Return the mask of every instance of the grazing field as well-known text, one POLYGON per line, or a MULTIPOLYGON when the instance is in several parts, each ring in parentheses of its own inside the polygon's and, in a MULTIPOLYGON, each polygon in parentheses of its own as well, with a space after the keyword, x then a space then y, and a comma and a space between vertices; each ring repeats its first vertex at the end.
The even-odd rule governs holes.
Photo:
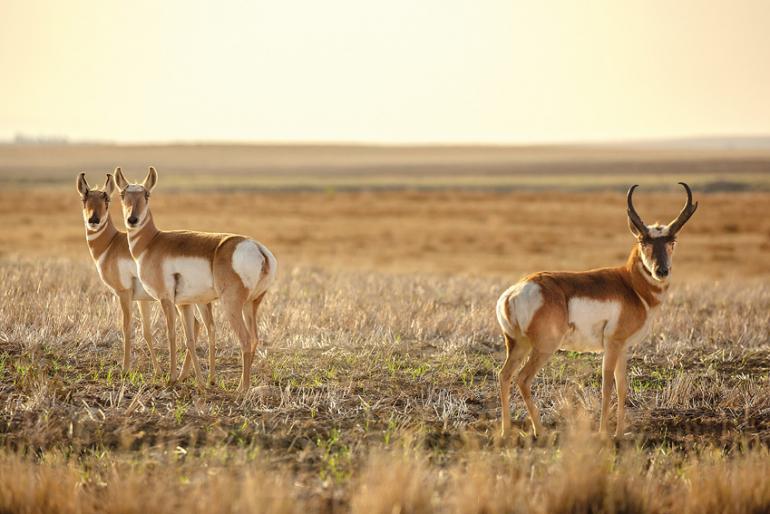
MULTIPOLYGON (((118 302, 100 281, 87 253, 73 171, 29 159, 28 181, 19 165, 0 151, 0 420, 0 512, 449 512, 453 513, 554 512, 766 512, 770 505, 770 195, 757 185, 766 179, 761 168, 746 192, 694 192, 701 206, 682 233, 674 261, 672 291, 648 337, 631 351, 627 436, 620 442, 597 437, 601 356, 559 352, 536 378, 533 388, 548 433, 533 441, 520 397, 513 393, 514 438, 500 441, 497 372, 505 354, 493 311, 498 294, 525 272, 541 269, 578 269, 623 263, 631 244, 620 185, 638 181, 634 175, 613 175, 606 189, 584 177, 536 192, 504 189, 376 190, 357 185, 355 190, 239 190, 224 176, 201 175, 197 186, 178 180, 166 189, 163 170, 151 202, 159 227, 230 231, 253 235, 273 250, 280 263, 279 280, 263 306, 260 328, 264 344, 254 363, 251 391, 235 396, 240 364, 236 340, 216 306, 218 384, 199 391, 191 379, 172 388, 152 373, 141 335, 134 340, 136 370, 122 376, 118 302)), ((652 172, 642 173, 650 187, 639 189, 636 206, 646 221, 672 219, 685 201, 681 192, 656 190, 666 182, 652 172)), ((161 316, 154 314, 156 349, 163 365, 168 362, 161 316)), ((106 169, 86 167, 91 184, 101 183, 106 169)), ((573 150, 565 156, 596 172, 573 150)), ((701 176, 704 158, 693 160, 693 174, 701 176)), ((110 154, 85 153, 88 159, 110 161, 110 154)), ((185 162, 168 157, 168 167, 184 170, 185 162)), ((205 367, 206 347, 201 340, 199 355, 205 367)), ((242 167, 258 167, 248 155, 242 167)), ((126 173, 139 179, 139 166, 126 173)))
MULTIPOLYGON (((428 274, 330 271, 304 266, 284 269, 275 294, 269 297, 261 325, 265 345, 255 365, 253 389, 242 399, 233 395, 240 367, 236 342, 226 329, 218 350, 220 384, 201 393, 190 380, 171 389, 151 373, 145 350, 137 343, 138 370, 122 377, 116 362, 121 353, 115 303, 86 262, 61 259, 3 262, 0 273, 2 283, 0 383, 4 453, 0 458, 2 508, 13 511, 32 504, 44 512, 179 510, 198 512, 242 510, 295 512, 301 510, 373 512, 597 512, 603 504, 608 511, 649 512, 730 512, 729 506, 770 505, 770 379, 770 290, 763 280, 694 281, 677 286, 653 331, 631 354, 628 440, 615 445, 585 433, 596 426, 600 391, 600 356, 559 353, 535 381, 534 391, 550 433, 537 441, 529 439, 522 404, 514 394, 514 423, 522 432, 505 446, 498 439, 497 370, 503 358, 502 345, 491 313, 495 298, 505 281, 502 277, 464 278, 428 274)), ((156 334, 162 342, 161 321, 156 319, 156 334)))

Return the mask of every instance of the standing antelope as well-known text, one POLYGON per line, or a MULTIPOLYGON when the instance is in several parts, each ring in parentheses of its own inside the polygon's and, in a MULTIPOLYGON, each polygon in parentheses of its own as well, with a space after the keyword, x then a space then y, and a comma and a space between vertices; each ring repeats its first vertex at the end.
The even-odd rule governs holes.
POLYGON ((527 408, 535 435, 542 433, 539 413, 531 394, 531 384, 536 374, 558 349, 586 352, 604 352, 602 367, 602 394, 600 431, 607 432, 609 404, 613 381, 617 382, 618 403, 616 437, 623 436, 625 401, 627 391, 626 364, 628 347, 642 339, 647 333, 652 319, 667 291, 673 252, 678 233, 695 211, 698 203, 693 204, 691 190, 687 184, 681 183, 687 194, 687 202, 676 219, 667 225, 645 225, 632 204, 632 195, 637 185, 632 186, 627 193, 627 213, 631 232, 637 239, 624 266, 579 272, 540 272, 527 276, 503 293, 497 303, 496 313, 506 343, 506 360, 499 374, 503 438, 509 434, 511 427, 509 397, 513 377, 528 352, 529 358, 517 376, 516 381, 527 408))
MULTIPOLYGON (((81 197, 83 205, 82 211, 85 225, 87 243, 98 273, 103 282, 119 297, 122 314, 123 355, 122 368, 125 372, 130 369, 132 340, 132 301, 138 302, 140 311, 143 334, 146 341, 154 372, 158 375, 159 369, 153 346, 151 323, 150 302, 155 300, 146 292, 139 280, 136 265, 130 253, 126 233, 116 229, 109 214, 109 205, 114 186, 112 175, 108 174, 103 189, 91 188, 85 178, 85 173, 80 173, 76 180, 76 188, 81 197)), ((210 339, 213 335, 213 318, 210 304, 198 306, 207 328, 210 339)))
POLYGON ((124 218, 128 232, 128 243, 131 254, 138 265, 139 278, 150 295, 159 300, 166 318, 170 358, 170 383, 176 380, 175 305, 180 307, 186 339, 187 355, 191 357, 196 379, 202 384, 201 372, 195 351, 192 304, 221 299, 225 313, 241 344, 242 372, 238 392, 245 392, 250 384, 250 370, 257 344, 257 313, 264 296, 276 277, 277 261, 269 250, 258 242, 245 236, 188 231, 164 231, 156 227, 149 206, 150 195, 157 182, 158 174, 151 166, 142 184, 130 184, 116 167, 115 176, 120 193, 124 218))

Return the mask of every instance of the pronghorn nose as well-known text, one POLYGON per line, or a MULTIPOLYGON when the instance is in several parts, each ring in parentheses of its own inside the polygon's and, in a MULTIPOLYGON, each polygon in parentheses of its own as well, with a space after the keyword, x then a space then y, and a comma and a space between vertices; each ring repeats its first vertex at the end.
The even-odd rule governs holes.
POLYGON ((669 268, 663 267, 659 268, 658 268, 657 272, 658 276, 663 277, 664 277, 668 276, 669 272, 669 268))
POLYGON ((128 223, 132 225, 137 223, 138 220, 137 217, 132 215, 127 220, 128 223))
POLYGON ((92 224, 98 224, 99 222, 99 217, 94 214, 88 220, 89 223, 92 224))

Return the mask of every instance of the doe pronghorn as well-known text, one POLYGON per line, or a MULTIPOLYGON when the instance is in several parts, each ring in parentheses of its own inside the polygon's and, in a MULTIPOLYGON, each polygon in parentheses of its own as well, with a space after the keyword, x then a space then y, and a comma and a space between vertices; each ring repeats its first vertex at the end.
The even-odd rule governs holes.
POLYGON ((558 349, 588 352, 604 352, 602 367, 602 393, 600 431, 607 432, 609 405, 613 382, 617 382, 618 399, 616 436, 623 435, 625 398, 627 393, 626 364, 628 348, 647 334, 651 321, 666 293, 677 234, 695 211, 698 204, 692 202, 692 192, 686 183, 680 183, 686 191, 687 201, 677 218, 667 225, 645 225, 633 206, 632 197, 637 185, 632 186, 627 193, 627 213, 630 230, 637 239, 624 266, 579 272, 540 272, 527 276, 503 293, 497 303, 496 312, 506 343, 506 360, 499 374, 503 437, 508 436, 511 428, 509 396, 513 378, 525 356, 529 355, 527 362, 518 373, 516 381, 529 414, 535 435, 542 433, 539 413, 531 394, 531 384, 536 374, 558 349))
POLYGON ((128 244, 130 252, 137 264, 139 278, 150 295, 159 300, 166 318, 170 358, 170 383, 176 379, 175 306, 178 306, 183 319, 187 346, 187 356, 191 357, 196 379, 202 384, 201 372, 195 352, 194 318, 192 304, 220 299, 225 313, 241 344, 242 370, 239 391, 247 390, 250 383, 250 370, 257 344, 257 315, 260 304, 276 277, 277 261, 270 251, 261 243, 241 235, 187 231, 164 231, 156 227, 149 205, 151 193, 157 183, 158 173, 151 166, 142 184, 132 184, 127 181, 118 167, 115 171, 116 182, 120 191, 123 214, 128 233, 128 244))
MULTIPOLYGON (((132 316, 132 302, 136 301, 139 305, 143 332, 147 345, 154 372, 158 375, 159 369, 153 346, 150 304, 154 300, 143 287, 139 279, 136 265, 129 250, 127 235, 115 227, 110 216, 109 207, 111 195, 114 190, 114 183, 112 175, 108 174, 104 187, 100 189, 90 187, 85 178, 85 173, 80 173, 76 180, 76 187, 83 204, 82 210, 85 226, 87 244, 98 273, 103 282, 118 296, 122 312, 123 357, 122 368, 125 372, 130 369, 131 361, 132 332, 131 328, 132 316)), ((213 337, 213 320, 211 304, 197 306, 206 325, 210 343, 213 337)), ((186 366, 189 370, 189 361, 185 362, 186 366)))

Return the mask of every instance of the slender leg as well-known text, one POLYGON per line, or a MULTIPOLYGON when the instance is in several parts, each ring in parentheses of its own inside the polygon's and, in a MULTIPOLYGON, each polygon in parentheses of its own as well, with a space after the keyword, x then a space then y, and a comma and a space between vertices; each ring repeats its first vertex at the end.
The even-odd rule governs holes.
MULTIPOLYGON (((178 378, 179 382, 186 380, 192 373, 192 359, 189 351, 186 347, 184 355, 182 368, 178 378)), ((180 314, 181 317, 181 311, 180 314)))
POLYGON ((608 344, 605 349, 602 366, 602 393, 601 404, 600 427, 600 432, 604 433, 608 433, 608 419, 611 393, 614 385, 614 378, 613 374, 615 370, 619 355, 619 348, 613 344, 608 344))
POLYGON ((258 327, 258 311, 261 304, 267 292, 263 293, 252 302, 252 325, 253 323, 252 331, 253 337, 252 354, 254 354, 256 349, 259 344, 258 327))
POLYGON ((500 392, 502 424, 502 437, 505 438, 509 437, 511 429, 510 400, 510 395, 513 378, 514 373, 519 369, 528 348, 524 341, 515 339, 504 333, 506 348, 506 360, 498 375, 500 388, 500 392))
MULTIPOLYGON (((192 358, 190 354, 189 350, 186 349, 185 351, 182 369, 178 379, 179 381, 183 381, 192 374, 192 358)), ((200 323, 196 316, 194 319, 194 328, 193 332, 195 341, 198 341, 198 336, 200 332, 200 323)), ((181 311, 179 307, 178 308, 181 316, 181 311)))
POLYGON ((172 301, 163 299, 165 300, 161 300, 161 307, 165 315, 169 350, 169 384, 173 384, 177 378, 176 353, 175 328, 176 310, 172 301))
POLYGON ((213 306, 211 302, 207 304, 198 304, 197 307, 207 331, 208 338, 209 360, 209 375, 208 382, 211 386, 215 384, 216 352, 216 346, 215 331, 213 313, 213 306))
POLYGON ((180 312, 183 320, 183 326, 185 334, 187 350, 187 355, 189 355, 192 362, 193 367, 197 383, 201 386, 203 386, 202 372, 196 354, 196 336, 195 325, 194 306, 190 304, 191 305, 183 305, 179 307, 180 312))
POLYGON ((535 436, 540 436, 543 432, 543 428, 540 421, 539 412, 532 398, 531 391, 531 385, 537 372, 544 366, 552 354, 550 353, 544 353, 539 351, 533 347, 526 363, 520 372, 516 381, 529 413, 535 436))
POLYGON ((243 303, 234 300, 226 301, 223 298, 223 302, 227 317, 240 342, 241 346, 242 361, 243 365, 240 383, 239 382, 238 393, 245 392, 250 387, 250 374, 247 365, 250 365, 250 340, 249 331, 243 317, 243 303))
POLYGON ((625 402, 628 390, 627 379, 627 348, 624 346, 620 352, 614 372, 618 400, 617 411, 617 415, 616 438, 620 438, 624 435, 625 413, 625 402))
POLYGON ((252 302, 249 302, 243 306, 243 319, 248 332, 249 342, 246 353, 244 355, 244 375, 249 377, 254 355, 254 349, 256 346, 255 321, 254 308, 253 310, 252 302))
POLYGON ((132 337, 131 323, 132 319, 132 291, 129 290, 118 292, 122 314, 123 355, 122 368, 123 372, 130 372, 132 337))
POLYGON ((148 349, 153 369, 154 375, 158 377, 160 370, 153 345, 152 323, 150 302, 144 301, 140 301, 139 304, 143 334, 145 340, 147 344, 148 349))

